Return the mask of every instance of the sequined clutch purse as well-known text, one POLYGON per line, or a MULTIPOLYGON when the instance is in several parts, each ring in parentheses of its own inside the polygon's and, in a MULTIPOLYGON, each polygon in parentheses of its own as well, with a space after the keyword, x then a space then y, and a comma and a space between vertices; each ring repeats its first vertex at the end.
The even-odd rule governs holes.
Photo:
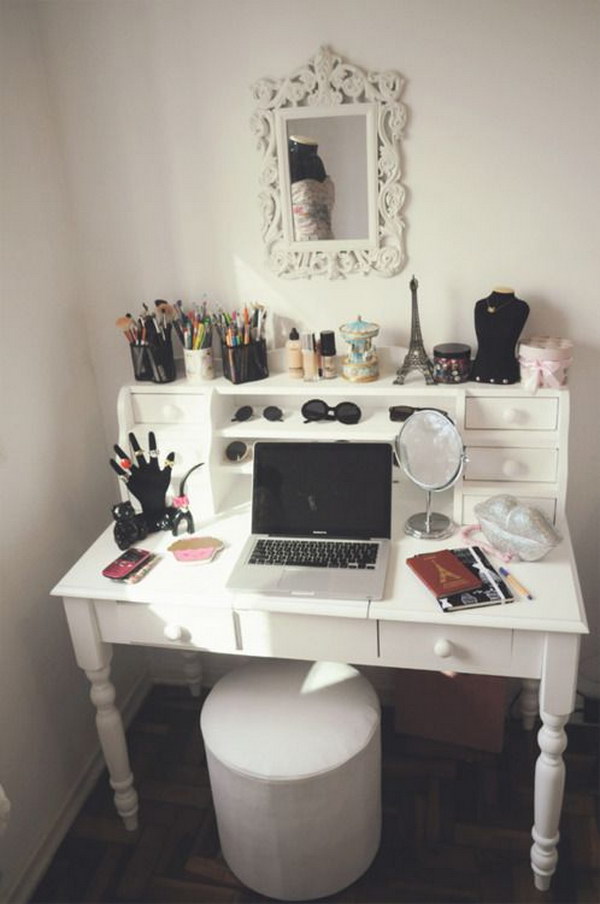
POLYGON ((541 510, 533 506, 521 504, 515 496, 503 494, 491 497, 475 505, 474 509, 482 531, 488 541, 499 551, 513 557, 517 557, 525 561, 535 561, 541 559, 562 540, 560 536, 541 510))

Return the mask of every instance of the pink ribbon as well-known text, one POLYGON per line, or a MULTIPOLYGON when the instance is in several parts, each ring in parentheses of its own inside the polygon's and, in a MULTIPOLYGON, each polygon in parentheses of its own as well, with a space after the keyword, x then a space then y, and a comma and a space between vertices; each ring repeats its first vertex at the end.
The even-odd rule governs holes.
POLYGON ((543 386, 554 388, 558 388, 562 383, 562 379, 560 380, 555 376, 558 372, 563 371, 570 366, 572 362, 572 358, 560 360, 554 360, 536 359, 532 360, 524 358, 520 355, 519 360, 522 369, 535 372, 536 378, 535 388, 543 386))
MULTIPOLYGON (((511 553, 501 551, 491 544, 480 540, 476 539, 475 544, 481 548, 485 552, 500 559, 505 562, 510 562, 515 556, 511 553)), ((459 535, 462 541, 470 544, 472 534, 481 531, 481 526, 478 522, 473 524, 463 526, 460 530, 459 535)))

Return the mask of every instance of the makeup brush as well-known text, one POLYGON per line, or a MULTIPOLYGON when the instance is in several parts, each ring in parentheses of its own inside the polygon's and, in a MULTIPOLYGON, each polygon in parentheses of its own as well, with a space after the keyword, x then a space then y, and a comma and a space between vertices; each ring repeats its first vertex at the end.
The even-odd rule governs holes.
POLYGON ((129 313, 124 316, 117 319, 115 324, 124 334, 129 343, 132 344, 135 340, 136 333, 135 328, 135 322, 132 316, 129 313))
POLYGON ((154 302, 156 306, 162 314, 167 322, 172 322, 175 318, 176 314, 174 306, 167 302, 162 300, 158 300, 154 302))

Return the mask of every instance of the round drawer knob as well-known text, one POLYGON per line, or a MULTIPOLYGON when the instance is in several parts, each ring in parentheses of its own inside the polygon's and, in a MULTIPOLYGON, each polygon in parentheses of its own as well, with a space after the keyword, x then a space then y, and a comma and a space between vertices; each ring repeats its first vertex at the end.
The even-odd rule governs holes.
POLYGON ((182 640, 184 635, 184 631, 181 625, 174 624, 166 624, 163 630, 164 636, 169 640, 174 642, 182 640))
POLYGON ((175 421, 180 421, 182 418, 182 410, 176 405, 172 403, 168 403, 162 406, 162 414, 166 422, 175 421))
POLYGON ((504 476, 510 478, 516 478, 521 474, 522 470, 522 465, 517 461, 513 459, 507 459, 502 466, 502 471, 504 476))
POLYGON ((445 639, 440 639, 435 642, 434 647, 434 652, 438 657, 443 658, 447 658, 452 655, 453 649, 451 642, 445 639))
POLYGON ((521 419, 521 413, 518 409, 514 408, 506 408, 503 413, 503 419, 506 424, 514 424, 518 423, 521 419))

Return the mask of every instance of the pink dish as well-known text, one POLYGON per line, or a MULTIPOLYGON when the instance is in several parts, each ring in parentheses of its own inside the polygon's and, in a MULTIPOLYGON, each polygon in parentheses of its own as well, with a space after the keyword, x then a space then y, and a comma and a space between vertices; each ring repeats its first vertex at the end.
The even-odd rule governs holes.
POLYGON ((172 550, 173 554, 178 561, 185 562, 200 562, 210 560, 214 555, 216 551, 216 547, 202 547, 172 550))

